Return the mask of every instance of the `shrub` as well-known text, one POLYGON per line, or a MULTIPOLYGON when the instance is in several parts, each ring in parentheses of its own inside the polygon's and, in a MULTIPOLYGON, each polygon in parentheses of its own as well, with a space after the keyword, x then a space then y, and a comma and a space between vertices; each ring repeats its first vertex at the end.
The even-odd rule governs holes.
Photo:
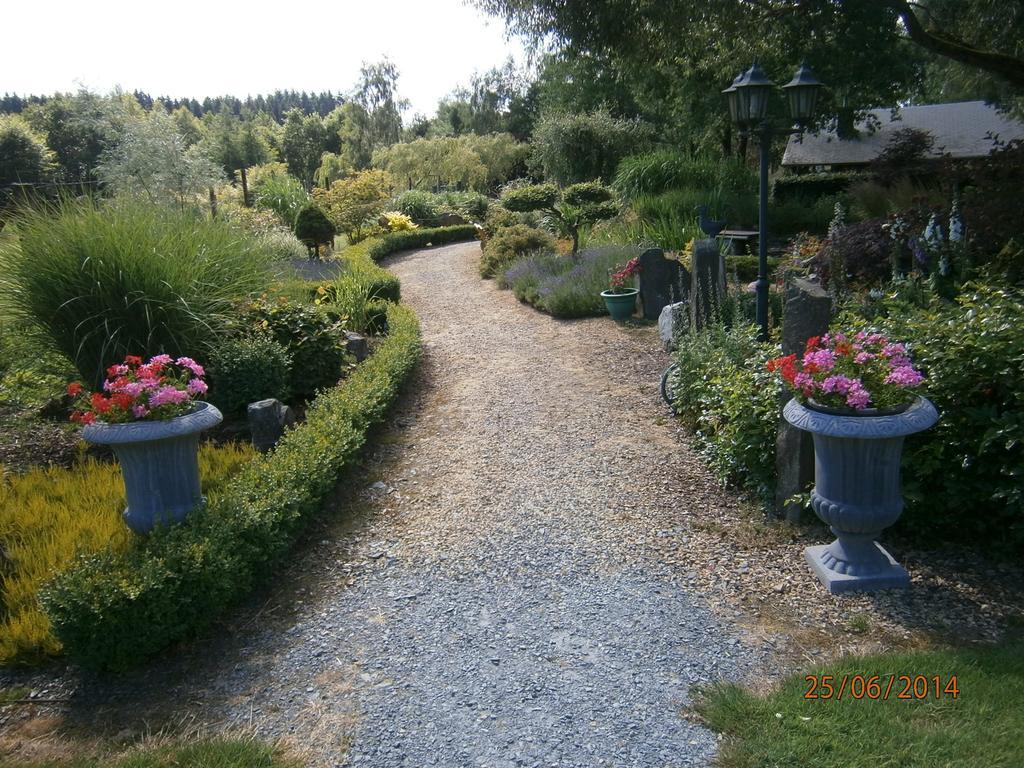
POLYGON ((598 182, 581 182, 560 190, 551 184, 530 185, 508 188, 502 194, 502 203, 510 211, 521 213, 539 212, 550 227, 572 240, 572 253, 576 254, 579 247, 581 231, 584 227, 616 216, 620 210, 610 188, 598 182))
POLYGON ((320 208, 312 204, 306 204, 296 215, 294 231, 296 238, 300 241, 312 252, 318 252, 321 245, 327 245, 331 243, 336 233, 335 226, 320 208))
POLYGON ((375 242, 369 250, 369 255, 375 260, 379 260, 390 254, 405 250, 424 247, 428 245, 441 245, 454 242, 473 240, 477 239, 477 228, 473 225, 462 225, 458 226, 421 229, 405 232, 400 232, 387 235, 375 242))
POLYGON ((162 208, 130 198, 104 205, 89 199, 66 201, 54 207, 23 211, 11 225, 18 237, 0 245, 0 290, 11 310, 22 319, 45 330, 61 352, 73 361, 84 380, 98 387, 107 365, 129 354, 165 354, 202 358, 214 342, 225 333, 239 300, 256 294, 268 284, 269 255, 259 242, 229 224, 184 211, 162 208))
POLYGON ((519 224, 499 229, 489 240, 483 249, 480 264, 480 275, 485 278, 492 278, 518 258, 534 251, 554 251, 556 245, 554 239, 544 231, 523 225, 519 224))
MULTIPOLYGON (((103 552, 115 557, 131 548, 135 540, 121 518, 124 507, 124 487, 120 470, 116 464, 89 459, 70 469, 55 467, 31 470, 21 475, 7 474, 0 483, 0 506, 5 510, 0 519, 0 540, 4 553, 4 570, 0 590, 3 618, 0 628, 0 662, 33 661, 59 653, 61 648, 38 601, 38 592, 53 576, 72 566, 78 554, 90 555, 103 552)), ((251 446, 229 444, 222 446, 203 445, 198 453, 204 492, 212 505, 217 503, 227 483, 255 454, 251 446)))
POLYGON ((847 327, 873 328, 908 342, 915 361, 925 373, 924 394, 934 402, 942 415, 935 428, 907 440, 903 464, 906 511, 899 525, 906 534, 924 539, 939 537, 955 542, 967 538, 1013 548, 1024 544, 1024 400, 1024 293, 993 285, 967 284, 954 304, 933 298, 922 308, 890 300, 886 315, 867 321, 848 314, 836 322, 847 327))
POLYGON ((381 223, 387 232, 401 232, 414 230, 419 227, 409 216, 399 211, 386 211, 381 214, 381 223))
POLYGON ((894 244, 884 226, 887 222, 883 219, 875 219, 840 227, 825 243, 814 262, 824 285, 835 282, 836 277, 840 278, 840 285, 853 284, 864 286, 875 285, 886 281, 892 274, 892 257, 894 244))
MULTIPOLYGON (((724 257, 728 276, 735 276, 740 283, 749 283, 757 280, 759 269, 759 260, 757 256, 747 255, 731 255, 724 257)), ((781 261, 777 258, 769 257, 768 262, 768 277, 770 281, 774 278, 776 269, 781 261)))
POLYGON ((259 240, 261 244, 275 260, 286 261, 305 258, 308 254, 306 246, 290 231, 276 229, 259 236, 259 240))
POLYGON ((368 231, 374 229, 376 219, 385 208, 390 197, 393 186, 393 179, 387 172, 379 170, 365 170, 356 173, 348 177, 334 181, 328 189, 315 189, 313 193, 314 200, 325 212, 338 229, 346 235, 349 243, 357 243, 365 237, 368 231))
POLYGON ((712 324, 701 331, 682 335, 678 340, 675 362, 678 367, 672 383, 675 412, 694 435, 699 451, 722 480, 744 488, 760 497, 766 504, 770 503, 775 487, 775 443, 779 412, 780 385, 773 374, 768 373, 765 367, 768 360, 778 355, 778 346, 757 341, 757 327, 739 323, 728 330, 718 324, 712 324))
POLYGON ((380 422, 419 357, 419 327, 411 310, 391 304, 388 308, 389 337, 343 384, 322 395, 309 409, 306 422, 286 434, 271 453, 254 459, 215 502, 196 512, 186 524, 158 532, 125 553, 106 552, 83 558, 57 578, 42 594, 43 604, 57 635, 74 661, 89 669, 118 669, 131 666, 205 627, 275 570, 308 520, 317 513, 344 471, 356 462, 370 427, 380 422))
POLYGON ((273 302, 262 299, 249 306, 242 319, 243 329, 265 333, 285 349, 291 361, 291 373, 289 385, 292 395, 304 399, 312 398, 318 390, 335 385, 341 377, 346 356, 341 324, 314 307, 295 304, 283 299, 273 302))
POLYGON ((608 313, 600 293, 609 288, 609 275, 614 269, 637 255, 636 249, 619 246, 607 246, 584 250, 577 259, 541 252, 523 257, 506 269, 499 281, 499 286, 511 288, 518 299, 554 316, 564 318, 600 316, 608 313))
POLYGON ((489 206, 489 199, 484 195, 476 192, 464 191, 462 192, 447 192, 439 195, 442 202, 443 212, 452 212, 463 216, 468 219, 481 222, 487 214, 489 206))
POLYGON ((290 396, 291 360, 287 349, 269 336, 262 333, 254 333, 222 341, 211 352, 207 369, 210 379, 210 386, 207 399, 228 416, 245 415, 247 404, 266 398, 274 398, 287 402, 290 396))

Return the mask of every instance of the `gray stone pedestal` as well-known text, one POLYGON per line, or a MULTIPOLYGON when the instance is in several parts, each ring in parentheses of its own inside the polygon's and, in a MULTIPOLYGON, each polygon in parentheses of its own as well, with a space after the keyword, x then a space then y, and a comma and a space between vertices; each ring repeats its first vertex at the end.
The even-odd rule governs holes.
POLYGON ((878 570, 868 573, 847 574, 839 572, 832 567, 838 563, 833 549, 839 542, 828 545, 821 545, 805 548, 805 558, 814 573, 831 594, 841 594, 849 592, 867 592, 885 589, 896 589, 909 587, 910 575, 881 545, 874 541, 868 541, 882 561, 878 570))

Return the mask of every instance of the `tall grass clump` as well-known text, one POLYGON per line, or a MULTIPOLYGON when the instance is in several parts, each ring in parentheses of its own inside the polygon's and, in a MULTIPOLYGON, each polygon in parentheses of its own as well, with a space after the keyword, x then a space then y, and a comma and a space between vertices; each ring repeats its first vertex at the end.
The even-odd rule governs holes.
MULTIPOLYGON (((60 653, 61 645, 52 634, 50 622, 41 610, 37 597, 40 588, 55 575, 70 566, 78 555, 107 551, 124 552, 135 539, 120 517, 125 503, 121 472, 116 464, 88 459, 73 468, 56 467, 35 469, 20 475, 9 475, 0 482, 0 545, 4 553, 0 575, 0 663, 35 660, 60 653)), ((218 447, 206 444, 200 449, 199 460, 204 492, 210 502, 216 502, 226 482, 257 454, 250 446, 228 444, 218 447)))
POLYGON ((7 311, 45 330, 59 350, 71 360, 86 381, 99 384, 106 366, 128 354, 185 354, 201 359, 214 341, 221 336, 239 300, 259 293, 268 285, 270 256, 256 239, 227 224, 190 211, 179 211, 128 198, 106 204, 87 199, 21 211, 10 225, 17 237, 0 247, 0 296, 7 311))
POLYGON ((672 190, 691 189, 699 191, 717 189, 727 192, 740 192, 756 189, 756 179, 752 171, 740 160, 697 157, 671 150, 661 150, 626 157, 619 164, 613 185, 623 199, 630 201, 642 195, 658 195, 672 190))

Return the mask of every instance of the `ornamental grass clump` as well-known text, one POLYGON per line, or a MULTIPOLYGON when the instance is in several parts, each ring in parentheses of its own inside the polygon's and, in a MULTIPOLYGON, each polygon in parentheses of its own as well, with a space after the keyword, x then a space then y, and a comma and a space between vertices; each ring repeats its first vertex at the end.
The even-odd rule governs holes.
POLYGON ((64 201, 49 207, 22 210, 7 227, 15 236, 0 243, 0 299, 6 312, 45 331, 60 352, 73 362, 84 381, 99 387, 110 362, 140 349, 159 351, 176 358, 189 353, 204 360, 206 350, 225 334, 239 300, 257 295, 268 286, 271 256, 258 240, 233 226, 192 211, 179 211, 128 198, 105 203, 89 199, 64 201))
POLYGON ((794 354, 769 360, 766 366, 770 372, 777 372, 792 390, 799 401, 833 408, 863 411, 868 408, 889 409, 905 405, 914 398, 912 391, 924 381, 923 373, 914 368, 905 345, 891 341, 883 334, 861 331, 850 337, 838 332, 808 339, 803 357, 794 354))

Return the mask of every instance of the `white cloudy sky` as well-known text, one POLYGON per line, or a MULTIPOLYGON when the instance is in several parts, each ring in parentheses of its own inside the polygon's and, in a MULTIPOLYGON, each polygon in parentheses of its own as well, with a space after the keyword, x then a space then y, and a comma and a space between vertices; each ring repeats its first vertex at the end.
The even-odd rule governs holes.
POLYGON ((318 3, 311 0, 240 1, 236 0, 24 0, 3 3, 4 44, 0 48, 0 92, 43 94, 86 87, 103 93, 117 86, 156 95, 201 97, 228 94, 242 97, 284 89, 345 92, 355 83, 361 63, 388 56, 400 70, 399 92, 413 103, 410 113, 433 114, 438 99, 477 72, 502 64, 511 54, 521 63, 525 58, 520 43, 506 41, 502 21, 488 18, 461 0, 340 0, 318 3))

